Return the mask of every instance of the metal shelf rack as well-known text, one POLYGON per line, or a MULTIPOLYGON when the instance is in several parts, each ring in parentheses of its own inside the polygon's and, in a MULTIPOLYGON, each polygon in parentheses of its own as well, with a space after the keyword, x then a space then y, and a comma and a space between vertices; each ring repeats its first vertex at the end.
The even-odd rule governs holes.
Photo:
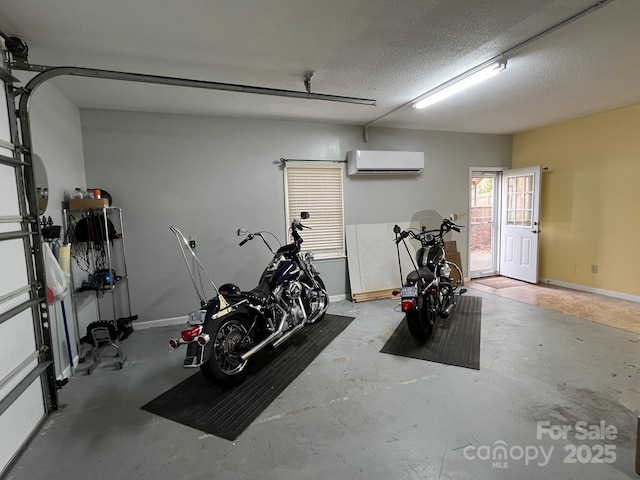
MULTIPOLYGON (((79 269, 72 273, 71 283, 77 347, 81 351, 78 313, 79 302, 88 295, 96 295, 96 303, 97 321, 113 321, 117 338, 112 338, 111 344, 116 345, 130 333, 122 330, 138 317, 132 316, 126 257, 126 250, 122 208, 110 206, 108 207, 87 209, 63 209, 63 228, 65 232, 84 217, 92 216, 96 218, 101 217, 101 221, 97 222, 102 231, 101 236, 102 240, 89 238, 87 242, 79 241, 72 243, 72 249, 81 245, 86 248, 87 256, 86 273, 89 275, 99 269, 105 269, 110 273, 111 281, 98 287, 92 286, 84 288, 87 284, 79 280, 79 269), (98 258, 97 249, 93 248, 98 243, 102 244, 103 258, 98 258), (112 223, 118 233, 116 238, 111 238, 109 228, 112 223), (110 297, 109 307, 103 308, 101 300, 107 296, 110 297)), ((94 364, 96 360, 95 355, 99 345, 94 345, 94 364)), ((92 332, 87 331, 87 337, 92 339, 92 332)), ((121 355, 120 368, 125 357, 121 355)), ((117 346, 119 357, 121 351, 117 346)))

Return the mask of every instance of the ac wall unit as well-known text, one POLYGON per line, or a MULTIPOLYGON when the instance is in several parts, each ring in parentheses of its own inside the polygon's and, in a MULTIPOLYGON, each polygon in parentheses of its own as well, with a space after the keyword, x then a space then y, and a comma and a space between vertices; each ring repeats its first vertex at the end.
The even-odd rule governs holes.
POLYGON ((401 175, 412 174, 416 175, 422 171, 424 167, 424 152, 390 151, 377 151, 353 150, 347 152, 348 175, 369 175, 373 174, 384 175, 401 175))

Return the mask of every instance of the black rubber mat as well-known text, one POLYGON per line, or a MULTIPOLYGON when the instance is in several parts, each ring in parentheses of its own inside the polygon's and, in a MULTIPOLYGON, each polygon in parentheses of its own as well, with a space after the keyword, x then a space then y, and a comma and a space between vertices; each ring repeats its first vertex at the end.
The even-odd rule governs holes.
POLYGON ((275 350, 267 353, 260 352, 256 356, 256 367, 241 384, 233 388, 215 385, 207 381, 199 371, 176 386, 141 407, 142 409, 180 423, 229 440, 235 440, 261 413, 315 358, 327 345, 349 325, 353 317, 327 314, 321 321, 304 328, 275 350))
POLYGON ((446 320, 438 319, 434 328, 432 335, 425 344, 421 344, 414 339, 408 329, 407 322, 405 317, 380 352, 479 370, 480 367, 481 297, 467 296, 462 295, 459 299, 452 315, 446 320))

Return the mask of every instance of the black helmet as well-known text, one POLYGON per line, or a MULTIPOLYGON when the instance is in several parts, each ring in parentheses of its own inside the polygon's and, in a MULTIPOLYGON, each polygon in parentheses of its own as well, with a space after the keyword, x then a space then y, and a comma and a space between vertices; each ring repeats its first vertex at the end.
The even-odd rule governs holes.
POLYGON ((239 296, 241 292, 240 288, 236 285, 231 283, 226 283, 219 287, 219 293, 223 295, 224 297, 233 296, 239 296))

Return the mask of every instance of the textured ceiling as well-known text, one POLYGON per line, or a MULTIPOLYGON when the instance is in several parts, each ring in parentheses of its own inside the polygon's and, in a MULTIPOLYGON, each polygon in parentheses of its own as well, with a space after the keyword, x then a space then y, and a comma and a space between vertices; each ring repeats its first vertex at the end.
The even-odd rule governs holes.
POLYGON ((304 92, 303 75, 314 70, 311 87, 313 93, 376 99, 377 106, 352 105, 332 102, 68 77, 52 81, 78 107, 207 115, 286 119, 419 129, 487 133, 511 133, 602 111, 640 103, 640 0, 615 0, 519 49, 513 47, 599 2, 595 0, 305 0, 150 0, 133 2, 129 0, 0 0, 0 31, 20 37, 30 46, 29 61, 36 64, 76 66, 170 76, 304 92), (430 89, 503 52, 509 52, 507 69, 496 77, 424 110, 414 110, 409 102, 430 89))

